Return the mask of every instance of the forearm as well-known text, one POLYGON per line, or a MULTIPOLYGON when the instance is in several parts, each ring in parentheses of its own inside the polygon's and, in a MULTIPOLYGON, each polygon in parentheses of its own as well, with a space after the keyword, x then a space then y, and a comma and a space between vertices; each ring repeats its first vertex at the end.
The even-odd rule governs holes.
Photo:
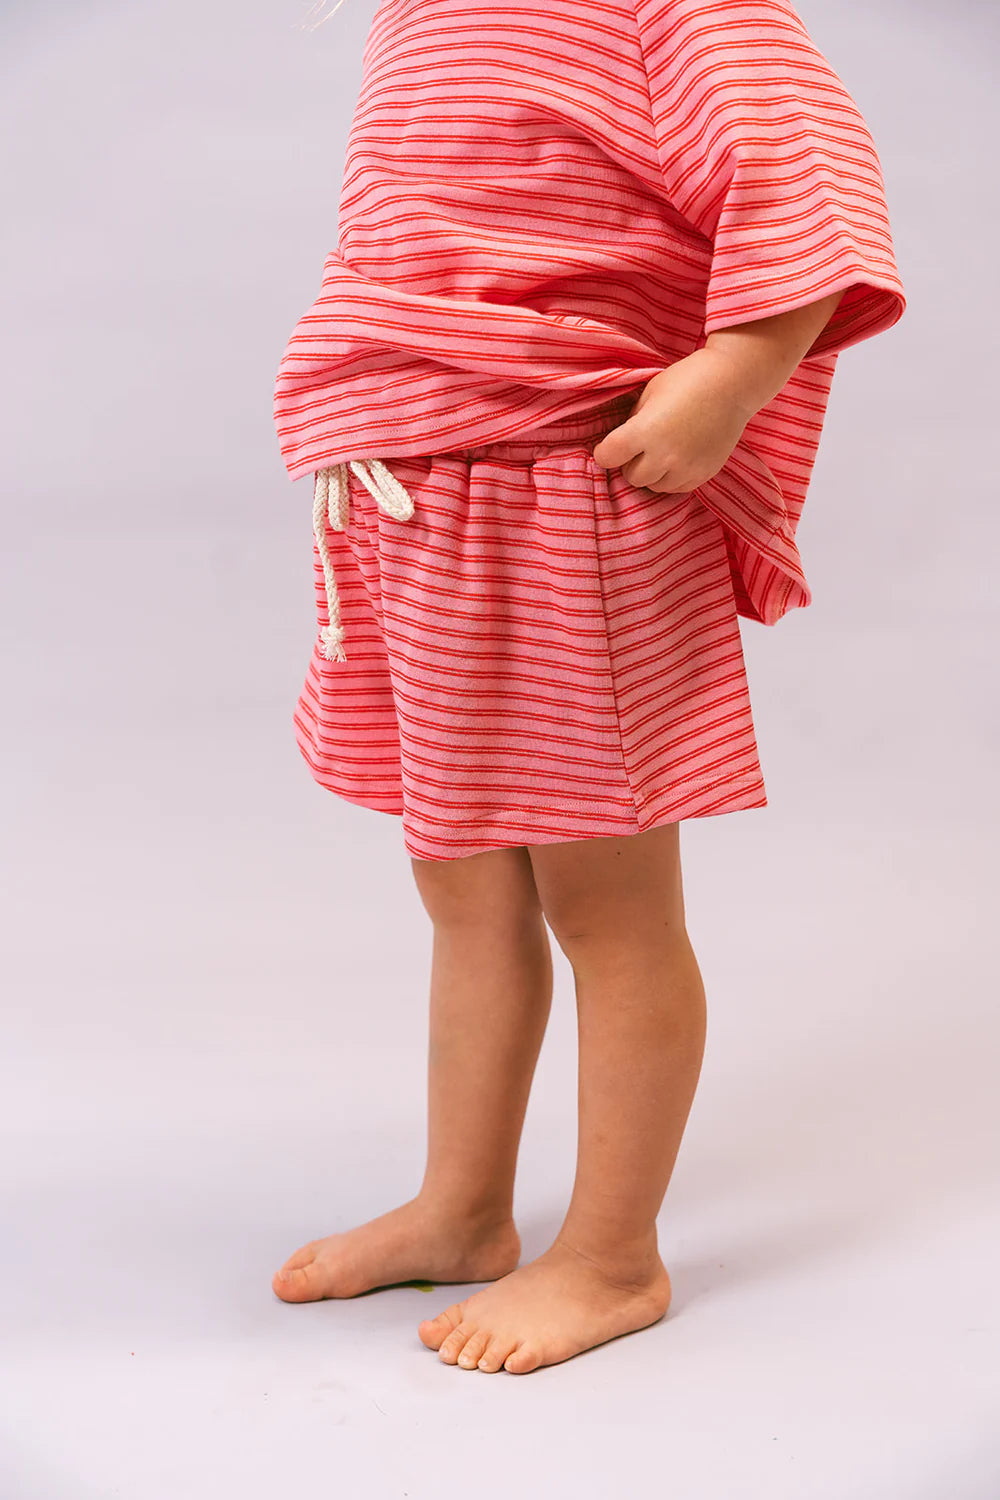
POLYGON ((829 320, 843 295, 842 289, 823 299, 785 313, 718 330, 708 336, 704 348, 732 385, 735 399, 746 412, 747 420, 777 395, 829 320))

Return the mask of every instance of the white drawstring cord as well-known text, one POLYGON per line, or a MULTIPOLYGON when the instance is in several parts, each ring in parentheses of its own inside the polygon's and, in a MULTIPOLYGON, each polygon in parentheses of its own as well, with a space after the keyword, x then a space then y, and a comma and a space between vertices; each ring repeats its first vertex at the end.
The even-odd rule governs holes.
POLYGON ((326 531, 327 520, 332 529, 343 531, 347 526, 349 506, 348 469, 352 470, 365 485, 382 511, 395 519, 406 520, 412 516, 415 504, 404 486, 380 459, 351 460, 316 471, 313 513, 313 529, 323 570, 329 623, 320 630, 324 657, 329 660, 345 661, 344 632, 340 616, 340 605, 326 531))

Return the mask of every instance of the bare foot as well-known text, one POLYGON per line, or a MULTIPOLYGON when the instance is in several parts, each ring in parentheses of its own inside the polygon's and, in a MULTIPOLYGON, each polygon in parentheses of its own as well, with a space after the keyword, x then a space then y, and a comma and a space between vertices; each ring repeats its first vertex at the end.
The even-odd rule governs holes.
POLYGON ((309 1243, 294 1253, 272 1279, 272 1288, 283 1301, 298 1302, 354 1296, 374 1288, 419 1279, 438 1283, 491 1281, 516 1267, 522 1246, 513 1221, 448 1215, 418 1197, 362 1226, 309 1243))
POLYGON ((652 1258, 648 1271, 636 1279, 621 1279, 578 1251, 557 1241, 544 1255, 418 1326, 419 1336, 444 1362, 493 1373, 503 1368, 514 1374, 527 1373, 543 1365, 558 1363, 614 1337, 643 1328, 665 1316, 671 1299, 670 1278, 658 1255, 652 1258))

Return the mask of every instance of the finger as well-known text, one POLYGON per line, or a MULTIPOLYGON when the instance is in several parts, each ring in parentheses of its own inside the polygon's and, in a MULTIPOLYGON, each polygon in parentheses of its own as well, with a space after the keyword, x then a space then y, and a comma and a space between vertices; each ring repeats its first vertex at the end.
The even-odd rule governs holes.
POLYGON ((638 487, 653 488, 654 486, 670 482, 670 475, 664 464, 649 453, 643 452, 635 459, 622 467, 622 473, 628 482, 638 487))
POLYGON ((602 468, 616 468, 641 455, 643 450, 642 442, 630 419, 607 433, 591 450, 593 458, 602 468))
POLYGON ((680 495, 692 493, 694 487, 687 483, 681 483, 676 479, 672 479, 668 474, 659 480, 648 484, 644 486, 661 493, 680 495))

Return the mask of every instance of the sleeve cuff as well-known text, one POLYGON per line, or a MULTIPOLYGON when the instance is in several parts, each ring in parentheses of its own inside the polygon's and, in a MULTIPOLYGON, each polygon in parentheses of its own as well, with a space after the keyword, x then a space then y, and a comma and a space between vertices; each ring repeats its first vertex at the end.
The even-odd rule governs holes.
POLYGON ((789 291, 782 298, 775 298, 774 289, 761 287, 756 297, 751 286, 740 287, 739 292, 713 296, 710 288, 707 302, 708 312, 705 323, 705 337, 717 330, 788 312, 820 300, 839 290, 845 292, 832 317, 802 358, 834 354, 890 328, 901 318, 906 306, 905 294, 898 280, 859 270, 827 285, 789 291))

